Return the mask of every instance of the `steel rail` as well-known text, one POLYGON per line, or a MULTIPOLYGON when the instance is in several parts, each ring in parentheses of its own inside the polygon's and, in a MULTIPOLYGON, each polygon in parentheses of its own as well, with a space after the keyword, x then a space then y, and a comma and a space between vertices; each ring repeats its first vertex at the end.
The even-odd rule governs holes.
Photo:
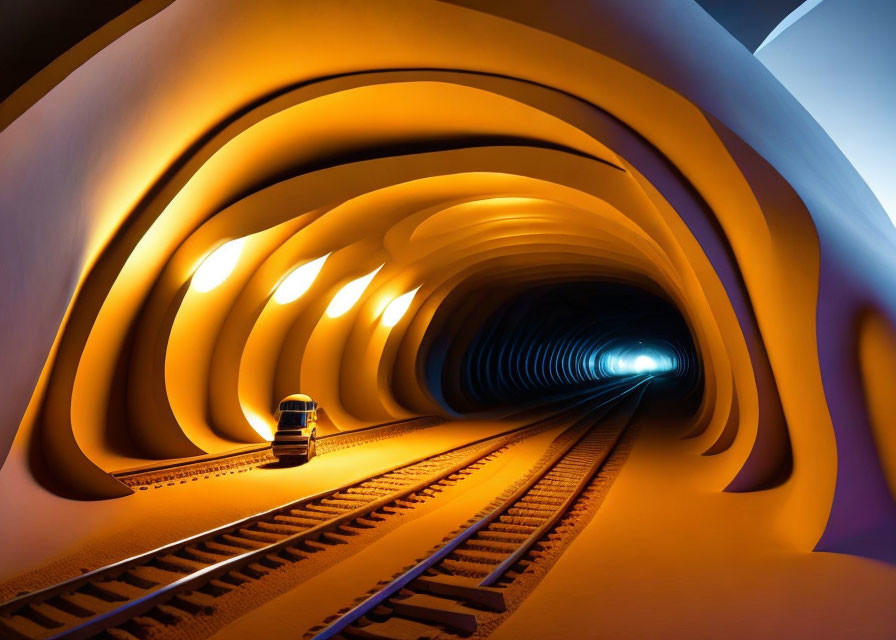
POLYGON ((226 559, 195 571, 177 581, 170 583, 74 626, 45 637, 49 639, 88 637, 93 634, 131 619, 172 597, 177 592, 248 564, 255 560, 298 545, 304 540, 316 537, 419 491, 452 475, 462 469, 506 446, 515 434, 538 427, 572 412, 582 405, 601 395, 603 391, 585 396, 574 405, 535 421, 438 452, 395 465, 364 478, 329 489, 179 540, 32 592, 20 595, 0 605, 0 615, 11 616, 28 605, 45 602, 55 596, 73 592, 97 579, 119 576, 130 569, 147 564, 157 557, 172 554, 187 546, 241 529, 258 521, 334 495, 367 482, 405 468, 409 468, 432 459, 491 441, 495 444, 483 451, 473 452, 456 464, 413 485, 368 503, 356 509, 325 521, 320 524, 259 548, 226 559))
MULTIPOLYGON (((563 518, 571 506, 576 502, 618 444, 625 430, 621 428, 608 447, 592 464, 571 492, 545 523, 541 525, 512 553, 496 568, 487 576, 479 582, 479 586, 486 587, 493 586, 514 566, 563 518)), ((638 405, 646 389, 646 384, 634 404, 638 405)))
MULTIPOLYGON (((169 461, 157 464, 150 464, 128 468, 112 472, 111 475, 117 479, 125 479, 137 476, 210 463, 260 453, 271 448, 271 442, 266 442, 253 445, 248 445, 232 450, 216 454, 207 454, 169 461)), ((377 424, 348 431, 332 433, 316 437, 318 441, 357 435, 377 430, 404 425, 412 426, 416 423, 443 419, 438 416, 419 416, 414 418, 377 424)))
MULTIPOLYGON (((590 430, 586 431, 546 461, 538 472, 497 507, 462 531, 432 554, 393 580, 360 603, 331 622, 313 636, 312 640, 329 640, 337 636, 350 626, 371 612, 430 569, 438 564, 465 542, 488 525, 495 521, 551 471, 553 467, 587 436, 590 430)), ((611 403, 619 401, 642 385, 649 383, 649 377, 640 380, 630 388, 595 407, 590 413, 593 413, 611 403)), ((577 420, 577 424, 588 418, 577 420)), ((575 498, 582 493, 580 489, 575 498)), ((588 483, 581 483, 582 488, 588 483)))

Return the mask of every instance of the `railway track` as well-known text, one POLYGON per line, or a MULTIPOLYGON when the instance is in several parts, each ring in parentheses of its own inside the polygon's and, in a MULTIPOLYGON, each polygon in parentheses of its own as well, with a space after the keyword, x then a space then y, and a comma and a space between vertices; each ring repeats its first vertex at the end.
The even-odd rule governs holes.
POLYGON ((380 640, 404 640, 467 637, 476 633, 484 623, 508 611, 507 589, 538 560, 540 546, 548 542, 548 537, 586 491, 619 442, 635 411, 646 387, 647 380, 641 390, 620 403, 614 424, 568 430, 558 438, 555 450, 546 452, 546 458, 523 484, 482 517, 438 548, 429 556, 345 613, 332 617, 324 627, 314 629, 305 636, 315 640, 345 639, 380 640))
MULTIPOLYGON (((259 466, 276 462, 268 442, 260 445, 245 447, 236 451, 229 452, 123 470, 112 473, 113 477, 132 489, 144 490, 172 486, 215 476, 245 472, 259 466)), ((349 431, 325 435, 317 437, 317 456, 332 452, 402 435, 441 424, 446 420, 437 416, 423 416, 418 418, 387 423, 349 431)))
POLYGON ((0 638, 23 640, 100 637, 127 639, 150 637, 153 626, 174 624, 181 618, 213 612, 215 599, 284 565, 293 563, 347 541, 360 530, 375 527, 397 510, 411 508, 435 495, 444 487, 459 482, 513 445, 550 428, 559 426, 577 412, 591 415, 617 398, 609 391, 582 399, 578 405, 538 421, 434 455, 427 456, 363 480, 293 502, 82 575, 41 590, 22 595, 0 605, 0 638))

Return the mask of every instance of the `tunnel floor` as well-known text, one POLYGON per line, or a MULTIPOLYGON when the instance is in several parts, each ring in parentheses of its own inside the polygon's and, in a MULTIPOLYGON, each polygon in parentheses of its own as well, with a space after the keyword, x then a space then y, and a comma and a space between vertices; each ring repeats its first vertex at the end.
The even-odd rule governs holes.
MULTIPOLYGON (((500 421, 447 423, 397 438, 383 440, 321 456, 306 465, 229 474, 156 490, 139 491, 119 501, 79 502, 46 495, 46 510, 18 504, 14 491, 2 493, 2 512, 18 514, 15 523, 7 521, 0 577, 0 599, 5 600, 23 590, 31 590, 80 573, 82 567, 94 567, 119 560, 164 544, 370 475, 409 460, 491 435, 508 427, 500 421), (68 533, 64 537, 57 534, 61 529, 68 533)), ((14 467, 3 467, 0 481, 11 486, 16 480, 14 467)))
MULTIPOLYGON (((637 435, 601 505, 526 598, 489 637, 503 640, 521 637, 700 638, 781 638, 886 637, 881 630, 896 628, 896 616, 888 595, 896 591, 896 568, 867 559, 827 553, 793 553, 762 516, 775 493, 739 494, 708 491, 680 454, 690 443, 676 439, 676 426, 650 415, 635 419, 637 435)), ((328 454, 300 467, 223 475, 206 480, 137 493, 122 500, 93 503, 58 502, 55 509, 25 511, 15 530, 18 540, 6 536, 2 599, 195 533, 373 473, 421 455, 458 445, 507 429, 507 421, 456 421, 402 436, 328 454), (32 555, 10 554, 10 549, 29 550, 32 555), (64 539, 55 534, 63 528, 69 533, 64 539)), ((273 581, 198 623, 174 628, 167 638, 228 640, 247 637, 286 638, 318 625, 329 615, 352 605, 357 597, 426 554, 533 466, 562 428, 555 426, 517 445, 477 477, 476 492, 459 482, 423 508, 396 519, 368 541, 302 567, 311 577, 296 584, 273 581)))
POLYGON ((672 440, 668 423, 654 417, 642 426, 642 433, 595 518, 567 549, 537 589, 491 639, 596 637, 607 638, 731 638, 746 639, 891 638, 896 627, 896 611, 892 606, 892 594, 896 592, 896 567, 881 562, 843 554, 792 552, 763 514, 774 491, 746 494, 710 491, 699 481, 692 465, 674 452, 689 448, 688 441, 672 440))

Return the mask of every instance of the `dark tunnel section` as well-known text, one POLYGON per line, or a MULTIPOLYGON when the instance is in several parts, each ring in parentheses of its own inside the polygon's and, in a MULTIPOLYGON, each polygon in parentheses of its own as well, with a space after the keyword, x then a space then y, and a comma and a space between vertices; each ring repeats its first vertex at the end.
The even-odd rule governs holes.
POLYGON ((649 398, 660 392, 667 402, 672 398, 678 407, 694 412, 702 396, 702 370, 689 329, 676 307, 664 298, 632 285, 586 280, 555 284, 536 284, 511 291, 484 288, 448 305, 438 334, 426 348, 423 365, 429 391, 451 412, 462 415, 516 408, 614 388, 624 381, 651 378, 649 398))

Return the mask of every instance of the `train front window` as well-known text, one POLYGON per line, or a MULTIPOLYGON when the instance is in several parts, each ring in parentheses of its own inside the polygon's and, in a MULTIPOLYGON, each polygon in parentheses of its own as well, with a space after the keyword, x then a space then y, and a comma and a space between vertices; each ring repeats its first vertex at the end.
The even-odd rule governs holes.
POLYGON ((284 427, 301 427, 307 425, 307 414, 303 412, 287 411, 281 413, 279 420, 279 426, 284 427))
POLYGON ((302 411, 309 410, 313 408, 311 405, 315 403, 303 401, 285 401, 280 403, 280 411, 302 411))

